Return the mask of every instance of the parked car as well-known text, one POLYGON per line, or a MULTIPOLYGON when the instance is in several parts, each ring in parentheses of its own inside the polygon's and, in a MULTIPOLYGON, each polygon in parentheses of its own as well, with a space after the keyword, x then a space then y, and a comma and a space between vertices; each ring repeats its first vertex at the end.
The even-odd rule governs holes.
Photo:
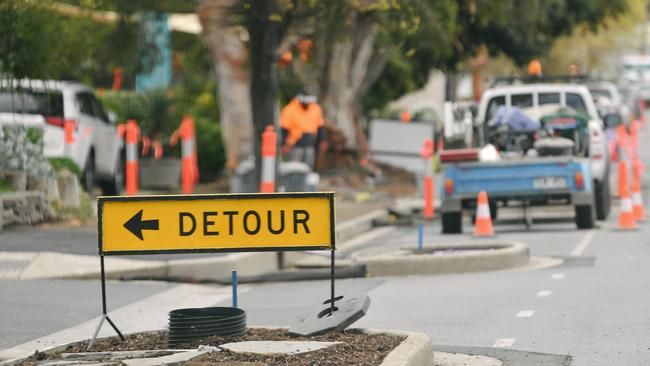
POLYGON ((85 190, 90 191, 96 185, 100 187, 103 194, 112 195, 121 193, 124 179, 124 160, 123 143, 117 132, 114 119, 110 118, 91 88, 80 83, 64 81, 22 80, 18 81, 0 80, 0 125, 19 124, 43 128, 44 150, 45 157, 70 157, 82 170, 81 184, 85 190), (64 121, 73 121, 75 126, 74 141, 67 149, 64 142, 64 121))

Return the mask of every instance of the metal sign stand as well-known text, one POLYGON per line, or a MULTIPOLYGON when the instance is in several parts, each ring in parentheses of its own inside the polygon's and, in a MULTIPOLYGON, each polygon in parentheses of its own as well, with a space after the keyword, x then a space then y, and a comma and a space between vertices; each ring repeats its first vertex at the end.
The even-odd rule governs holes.
POLYGON ((102 316, 99 323, 89 344, 87 348, 88 352, 94 345, 99 332, 105 320, 108 322, 122 340, 125 341, 125 337, 123 335, 107 314, 106 296, 105 275, 104 259, 104 255, 100 255, 101 279, 102 303, 102 316))
POLYGON ((335 251, 334 247, 332 247, 331 252, 331 293, 330 306, 331 304, 330 310, 330 314, 333 314, 335 311, 335 279, 335 251))

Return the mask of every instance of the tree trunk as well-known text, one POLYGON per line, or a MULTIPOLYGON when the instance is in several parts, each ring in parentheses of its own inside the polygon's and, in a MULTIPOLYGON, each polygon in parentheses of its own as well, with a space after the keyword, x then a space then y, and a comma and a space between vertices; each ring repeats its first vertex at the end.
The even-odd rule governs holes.
POLYGON ((277 8, 275 0, 257 0, 255 5, 253 13, 249 16, 247 26, 250 36, 250 54, 251 77, 250 94, 252 102, 252 111, 255 145, 255 155, 258 162, 256 166, 255 181, 260 182, 261 158, 261 138, 266 125, 274 125, 277 118, 276 108, 278 93, 278 83, 276 65, 278 48, 282 37, 281 33, 282 25, 279 21, 272 19, 272 15, 276 14, 277 8))
POLYGON ((227 167, 232 170, 242 161, 253 155, 255 142, 253 138, 253 124, 250 93, 251 84, 249 72, 247 68, 248 52, 241 38, 243 28, 229 23, 230 8, 237 4, 238 0, 202 0, 196 9, 203 28, 203 34, 211 54, 213 64, 218 80, 218 95, 220 107, 220 120, 227 157, 227 167))
POLYGON ((377 29, 376 25, 372 19, 363 17, 358 14, 350 14, 350 31, 347 35, 335 40, 329 55, 328 66, 325 70, 321 92, 323 108, 327 119, 333 122, 342 132, 346 138, 347 147, 353 149, 363 149, 365 144, 365 136, 362 129, 358 125, 358 108, 359 92, 364 86, 364 82, 373 53, 374 45, 377 29))

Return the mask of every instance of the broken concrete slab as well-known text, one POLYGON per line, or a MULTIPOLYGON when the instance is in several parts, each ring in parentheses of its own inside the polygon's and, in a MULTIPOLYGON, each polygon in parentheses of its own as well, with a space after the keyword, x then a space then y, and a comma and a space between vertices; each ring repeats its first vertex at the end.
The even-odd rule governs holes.
POLYGON ((370 299, 366 294, 361 297, 352 297, 338 296, 335 300, 335 311, 332 313, 330 309, 330 300, 327 300, 311 309, 305 313, 297 317, 288 330, 290 333, 304 336, 309 336, 321 334, 331 330, 342 331, 361 318, 366 314, 370 303, 370 299))
POLYGON ((124 364, 128 366, 147 366, 170 365, 181 365, 194 359, 208 352, 205 351, 200 351, 192 350, 194 351, 189 351, 177 353, 165 356, 152 358, 145 358, 131 359, 120 361, 124 364))
POLYGON ((329 342, 307 341, 246 341, 242 342, 229 343, 219 346, 223 349, 236 353, 250 353, 263 355, 272 354, 298 354, 310 352, 330 347, 331 346, 342 343, 343 342, 329 342))

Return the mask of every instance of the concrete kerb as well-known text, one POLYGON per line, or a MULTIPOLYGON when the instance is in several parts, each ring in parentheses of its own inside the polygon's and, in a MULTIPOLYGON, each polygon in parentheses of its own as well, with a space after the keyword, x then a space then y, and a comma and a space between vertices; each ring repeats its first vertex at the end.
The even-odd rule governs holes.
POLYGON ((473 272, 510 269, 526 265, 529 260, 529 249, 527 244, 514 241, 488 241, 484 242, 474 242, 441 244, 426 247, 432 253, 416 254, 411 250, 403 249, 374 254, 360 255, 356 258, 358 263, 365 264, 369 276, 391 276, 473 272))
MULTIPOLYGON (((413 332, 396 330, 366 329, 354 329, 370 335, 377 334, 385 334, 406 337, 398 346, 385 357, 380 366, 429 366, 434 364, 434 356, 429 337, 425 334, 413 332)), ((61 352, 71 345, 88 340, 74 342, 45 349, 38 351, 44 353, 61 352)), ((23 357, 0 362, 0 366, 12 366, 20 364, 30 356, 23 357)), ((250 327, 253 328, 278 329, 286 329, 283 327, 250 327)), ((194 358, 204 355, 205 351, 201 352, 197 352, 194 358)), ((173 350, 174 352, 185 351, 195 351, 193 350, 173 350)), ((146 334, 151 332, 139 332, 133 334, 146 334)), ((106 337, 97 339, 99 341, 111 337, 106 337)), ((187 359, 184 361, 190 361, 193 359, 187 359)), ((156 350, 160 352, 165 350, 156 350)), ((152 365, 155 363, 148 363, 152 365)))
POLYGON ((406 336, 405 340, 386 356, 380 366, 427 366, 434 365, 434 354, 431 345, 430 337, 422 333, 392 330, 367 329, 363 329, 364 333, 371 334, 385 334, 401 336, 406 336))

